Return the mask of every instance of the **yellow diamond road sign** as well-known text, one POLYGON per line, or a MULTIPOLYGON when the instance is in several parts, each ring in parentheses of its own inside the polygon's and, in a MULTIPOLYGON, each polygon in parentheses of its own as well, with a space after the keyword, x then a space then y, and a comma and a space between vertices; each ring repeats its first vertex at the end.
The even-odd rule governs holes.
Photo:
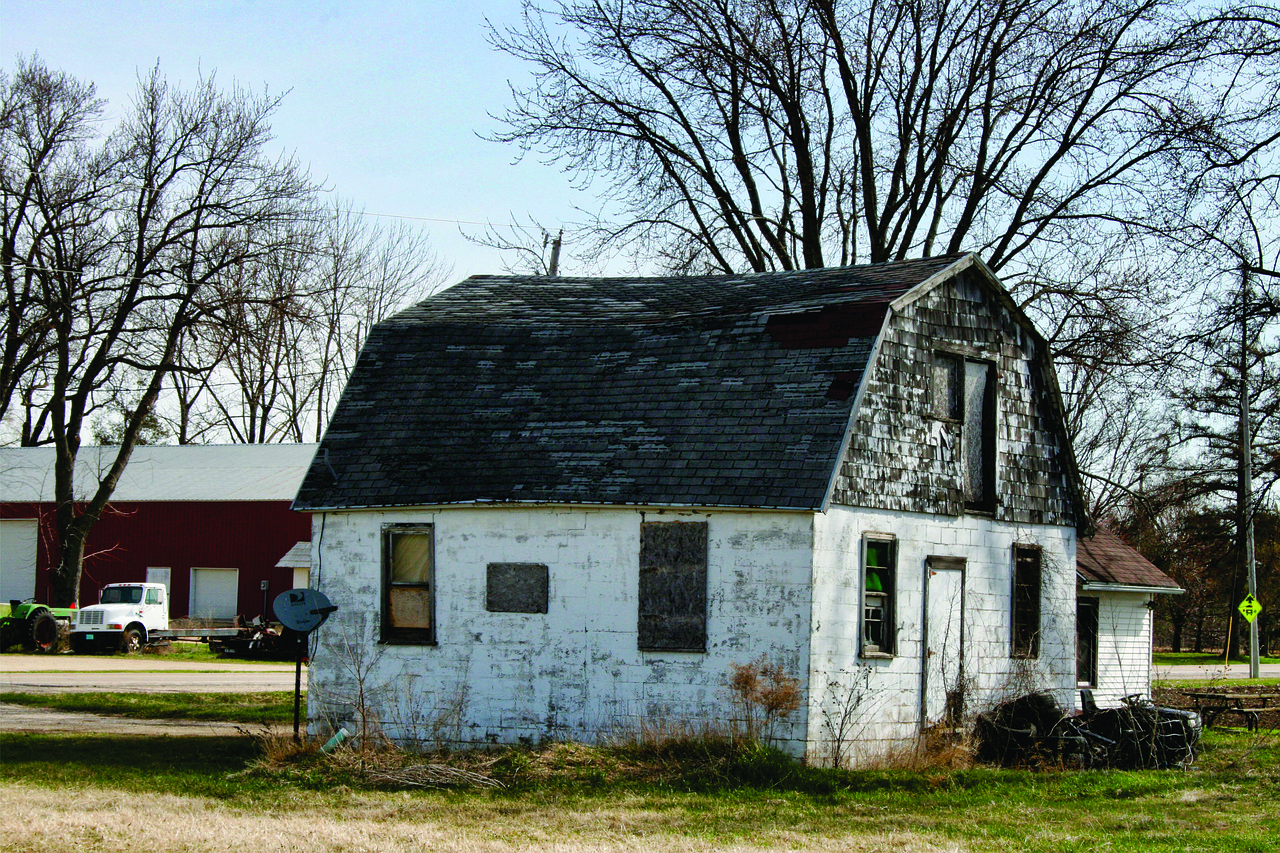
POLYGON ((1249 623, 1252 623, 1256 617, 1262 610, 1262 606, 1252 594, 1248 594, 1237 607, 1239 611, 1249 623))

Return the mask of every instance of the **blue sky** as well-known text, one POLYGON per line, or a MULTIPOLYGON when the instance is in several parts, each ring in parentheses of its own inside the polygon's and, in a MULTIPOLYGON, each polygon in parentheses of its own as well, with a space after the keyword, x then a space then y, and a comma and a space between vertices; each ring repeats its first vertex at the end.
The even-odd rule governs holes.
MULTIPOLYGON (((519 0, 480 3, 418 2, 289 2, 138 0, 63 1, 59 0, 0 0, 0 67, 11 70, 17 56, 38 53, 48 65, 95 83, 114 116, 127 107, 138 75, 158 62, 170 81, 189 85, 202 72, 215 72, 222 86, 237 82, 259 91, 288 92, 273 122, 277 140, 337 192, 369 212, 419 218, 508 223, 513 213, 523 223, 531 215, 548 226, 578 218, 573 205, 591 208, 591 198, 572 189, 567 176, 530 158, 516 165, 517 150, 478 138, 500 126, 489 114, 501 112, 509 102, 508 80, 526 81, 527 69, 489 46, 484 25, 486 16, 498 26, 519 20, 519 0)), ((434 249, 454 270, 454 281, 472 273, 501 272, 498 253, 465 242, 455 224, 427 222, 434 249)))

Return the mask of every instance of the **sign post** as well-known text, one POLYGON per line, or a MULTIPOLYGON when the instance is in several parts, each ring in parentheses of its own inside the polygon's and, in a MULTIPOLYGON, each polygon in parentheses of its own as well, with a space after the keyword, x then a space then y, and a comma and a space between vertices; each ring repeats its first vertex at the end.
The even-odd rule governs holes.
POLYGON ((297 648, 295 673, 294 740, 300 742, 300 717, 301 669, 309 633, 320 626, 337 609, 322 592, 308 588, 301 588, 284 591, 275 600, 273 605, 276 616, 284 626, 296 632, 297 648))

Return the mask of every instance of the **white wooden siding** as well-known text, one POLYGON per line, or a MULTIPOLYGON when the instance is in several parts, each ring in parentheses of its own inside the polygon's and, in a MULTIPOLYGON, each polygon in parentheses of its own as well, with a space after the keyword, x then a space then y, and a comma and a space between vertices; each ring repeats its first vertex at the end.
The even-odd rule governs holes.
POLYGON ((1151 594, 1090 591, 1083 594, 1097 597, 1099 601, 1098 662, 1098 683, 1094 692, 1095 702, 1104 707, 1119 705, 1121 697, 1130 694, 1150 695, 1151 681, 1151 661, 1152 613, 1146 603, 1151 600, 1151 594))

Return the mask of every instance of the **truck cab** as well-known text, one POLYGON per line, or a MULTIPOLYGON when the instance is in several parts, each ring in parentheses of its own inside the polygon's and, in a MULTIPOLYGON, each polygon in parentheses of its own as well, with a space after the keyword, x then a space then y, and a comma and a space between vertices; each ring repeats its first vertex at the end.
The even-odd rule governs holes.
POLYGON ((148 643, 154 631, 167 631, 169 622, 167 591, 164 585, 145 583, 119 583, 108 585, 101 590, 99 603, 79 609, 70 635, 72 648, 77 652, 120 649, 126 652, 136 652, 148 643))

